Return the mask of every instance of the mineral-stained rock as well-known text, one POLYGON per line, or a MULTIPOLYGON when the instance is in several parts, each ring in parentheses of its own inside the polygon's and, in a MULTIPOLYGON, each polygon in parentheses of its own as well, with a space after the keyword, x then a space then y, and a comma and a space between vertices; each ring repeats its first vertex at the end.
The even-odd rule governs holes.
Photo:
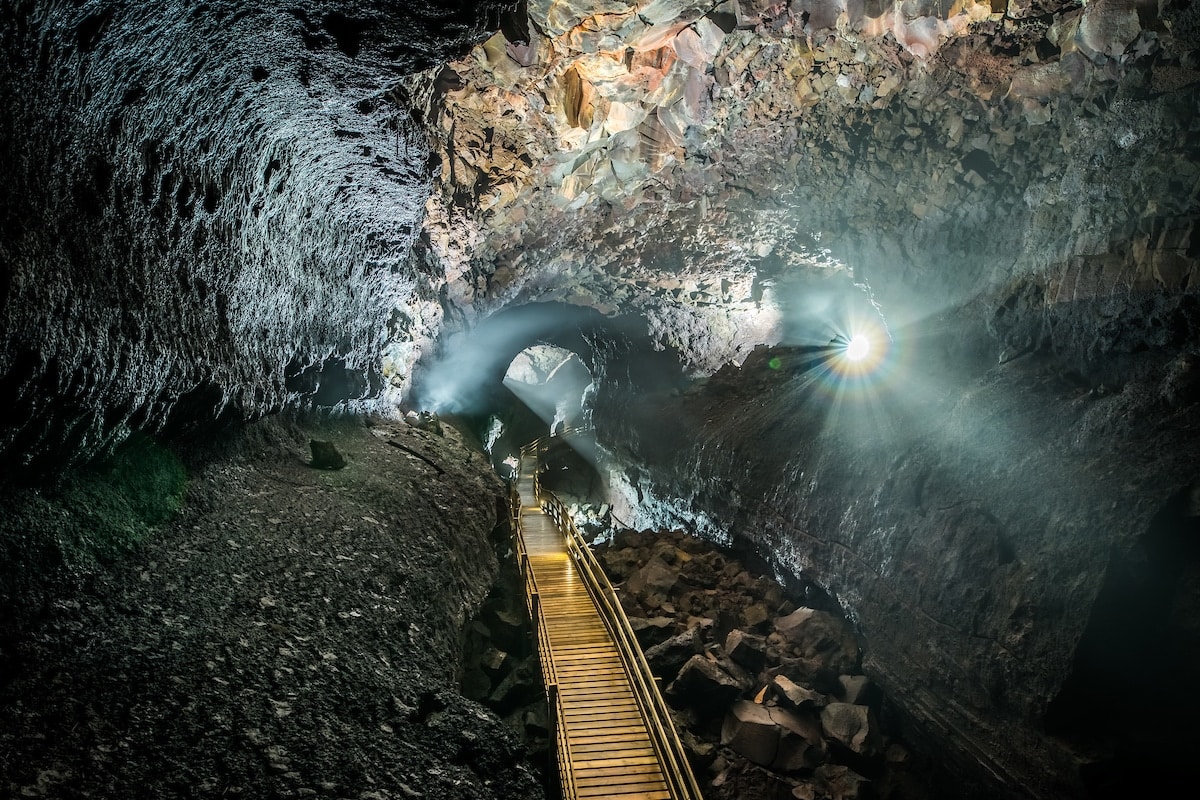
POLYGON ((878 731, 878 725, 869 707, 847 703, 831 703, 821 711, 821 724, 826 736, 842 745, 854 753, 871 759, 881 753, 881 741, 878 731))
POLYGON ((679 672, 678 677, 667 687, 666 696, 676 706, 692 706, 702 713, 711 715, 720 712, 740 696, 744 688, 737 680, 722 669, 718 664, 702 655, 696 655, 691 658, 679 672))

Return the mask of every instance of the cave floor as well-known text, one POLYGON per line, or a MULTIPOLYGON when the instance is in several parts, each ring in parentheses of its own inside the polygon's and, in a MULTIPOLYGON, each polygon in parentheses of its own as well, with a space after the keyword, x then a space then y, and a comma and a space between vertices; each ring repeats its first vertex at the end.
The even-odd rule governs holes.
POLYGON ((250 429, 233 451, 194 472, 183 511, 139 549, 117 563, 95 569, 46 606, 42 614, 0 645, 0 796, 11 797, 463 797, 539 797, 542 792, 514 736, 494 715, 456 694, 460 625, 488 589, 496 566, 488 541, 503 488, 481 455, 468 449, 452 431, 441 437, 411 428, 353 421, 312 429, 300 423, 263 423, 250 429), (349 464, 338 472, 307 466, 308 437, 333 440, 349 464))

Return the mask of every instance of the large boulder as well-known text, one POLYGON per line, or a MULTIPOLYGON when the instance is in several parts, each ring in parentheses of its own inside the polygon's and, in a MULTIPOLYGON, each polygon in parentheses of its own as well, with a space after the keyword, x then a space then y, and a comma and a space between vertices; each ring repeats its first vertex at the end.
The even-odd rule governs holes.
POLYGON ((756 674, 762 670, 766 664, 768 655, 766 641, 764 637, 734 629, 726 638, 725 650, 730 659, 751 672, 756 674))
POLYGON ((817 791, 817 797, 833 800, 863 800, 875 796, 871 788, 871 781, 843 765, 823 764, 814 771, 813 782, 817 791))
POLYGON ((701 628, 696 626, 646 650, 645 656, 653 674, 665 680, 673 679, 690 659, 703 651, 704 645, 701 628))
POLYGON ((636 595, 655 595, 668 596, 676 585, 679 579, 679 572, 660 558, 656 557, 647 562, 644 566, 632 573, 626 581, 625 586, 628 591, 636 595))
POLYGON ((788 615, 774 620, 775 629, 793 648, 800 657, 817 662, 822 666, 840 673, 855 672, 860 662, 860 654, 856 638, 847 621, 829 613, 809 608, 800 608, 788 615))
POLYGON ((802 769, 810 769, 822 763, 825 753, 820 725, 814 716, 793 713, 778 707, 771 707, 744 700, 735 703, 726 715, 722 728, 721 742, 754 763, 784 772, 802 769))
POLYGON ((876 685, 865 675, 841 675, 838 679, 841 686, 840 696, 843 701, 851 704, 869 706, 878 709, 878 703, 882 700, 881 693, 876 685))
POLYGON ((825 734, 829 739, 854 754, 870 759, 878 757, 882 751, 882 743, 878 724, 870 707, 845 703, 830 703, 821 712, 821 724, 825 734))
POLYGON ((670 638, 674 629, 674 621, 669 617, 661 616, 649 618, 630 616, 629 620, 630 626, 634 633, 640 646, 644 649, 658 645, 670 638))
POLYGON ((783 676, 795 683, 806 686, 826 694, 837 694, 841 688, 836 671, 828 667, 818 659, 812 659, 788 657, 780 659, 778 664, 768 669, 768 673, 773 677, 783 676))
POLYGON ((800 710, 811 709, 819 709, 825 706, 827 702, 826 697, 820 693, 795 683, 782 674, 774 677, 771 685, 784 704, 794 709, 800 710))
POLYGON ((677 707, 692 707, 702 714, 711 715, 721 712, 742 695, 746 687, 714 661, 702 655, 695 655, 683 666, 674 682, 669 685, 665 697, 677 707))

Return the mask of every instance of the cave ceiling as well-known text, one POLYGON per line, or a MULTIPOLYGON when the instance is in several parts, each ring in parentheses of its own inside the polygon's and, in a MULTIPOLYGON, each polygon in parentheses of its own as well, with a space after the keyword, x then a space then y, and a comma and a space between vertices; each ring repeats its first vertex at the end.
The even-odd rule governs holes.
POLYGON ((26 0, 3 9, 0 143, 10 159, 0 179, 3 285, 2 397, 11 411, 0 449, 61 459, 94 455, 136 428, 172 434, 215 416, 250 418, 318 398, 360 409, 413 401, 413 376, 460 332, 503 309, 535 302, 586 306, 614 318, 641 318, 653 346, 677 353, 690 375, 708 374, 761 344, 819 339, 803 322, 839 295, 898 329, 927 317, 963 309, 1002 355, 1047 348, 1090 380, 1120 380, 1104 367, 1147 349, 1179 350, 1190 329, 1180 306, 1194 290, 1197 159, 1197 11, 1184 2, 1013 0, 1006 3, 694 1, 435 3, 416 9, 381 0, 191 4, 26 0))
POLYGON ((447 314, 467 322, 507 304, 549 299, 646 317, 652 338, 679 351, 692 370, 705 373, 763 343, 786 339, 788 316, 805 313, 803 297, 817 290, 859 291, 900 325, 978 299, 999 305, 1014 288, 1033 281, 1045 306, 1125 292, 1170 293, 1189 286, 1191 268, 1180 246, 1195 210, 1196 169, 1194 36, 1178 11, 1130 2, 893 3, 829 2, 533 2, 526 11, 461 59, 406 80, 400 92, 420 109, 440 164, 424 225, 427 259, 437 265, 447 314))

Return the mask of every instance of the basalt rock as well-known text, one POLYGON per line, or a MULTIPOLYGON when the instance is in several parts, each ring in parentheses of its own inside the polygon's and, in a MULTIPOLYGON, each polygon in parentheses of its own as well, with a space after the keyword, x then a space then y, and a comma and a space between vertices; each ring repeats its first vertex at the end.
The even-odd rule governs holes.
MULTIPOLYGON (((100 455, 133 430, 178 434, 212 431, 215 422, 257 417, 291 404, 367 406, 384 391, 380 367, 389 321, 408 340, 431 337, 438 312, 427 282, 410 262, 429 190, 425 137, 391 91, 398 75, 425 69, 471 46, 495 4, 434 3, 418 14, 399 14, 394 4, 369 0, 335 2, 85 3, 33 0, 0 10, 0 99, 7 110, 0 125, 0 149, 10 155, 0 180, 0 257, 4 275, 0 300, 0 399, 7 410, 0 441, 12 474, 28 478, 100 455)), ((396 353, 389 360, 410 367, 415 355, 396 353)))

